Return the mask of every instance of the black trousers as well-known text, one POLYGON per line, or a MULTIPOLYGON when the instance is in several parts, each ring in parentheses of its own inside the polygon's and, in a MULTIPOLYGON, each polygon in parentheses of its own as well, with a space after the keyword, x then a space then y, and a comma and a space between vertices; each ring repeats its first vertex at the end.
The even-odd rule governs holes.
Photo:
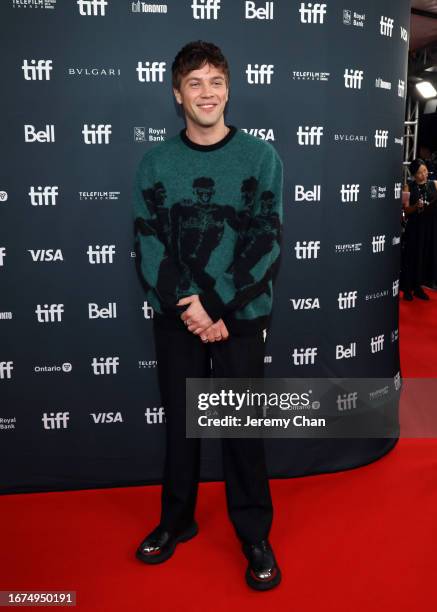
MULTIPOLYGON (((200 472, 200 458, 201 438, 186 438, 185 392, 186 377, 209 377, 262 378, 264 374, 264 342, 262 330, 249 336, 230 336, 227 340, 211 343, 203 343, 199 336, 193 334, 181 325, 180 329, 167 329, 158 325, 155 320, 153 324, 159 388, 166 418, 166 452, 161 501, 161 525, 170 530, 182 529, 194 520, 200 472)), ((264 442, 262 438, 222 438, 222 452, 227 506, 230 519, 240 540, 253 543, 268 538, 273 516, 273 509, 265 460, 264 442)))

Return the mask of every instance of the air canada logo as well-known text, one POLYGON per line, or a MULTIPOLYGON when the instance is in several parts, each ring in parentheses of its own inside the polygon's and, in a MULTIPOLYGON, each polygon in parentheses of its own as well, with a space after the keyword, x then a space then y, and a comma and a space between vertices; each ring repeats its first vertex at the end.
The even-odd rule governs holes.
MULTIPOLYGON (((215 202, 215 181, 209 177, 198 177, 193 180, 191 196, 166 206, 167 190, 161 181, 141 191, 149 217, 138 216, 135 220, 136 250, 138 264, 142 259, 141 242, 151 235, 156 237, 166 248, 166 252, 172 254, 177 264, 176 271, 171 257, 164 257, 158 270, 157 291, 162 287, 169 292, 169 285, 173 282, 173 291, 176 296, 190 289, 193 283, 206 290, 215 288, 216 279, 207 272, 208 263, 222 241, 226 229, 235 234, 234 258, 225 271, 232 274, 237 293, 256 280, 251 271, 264 256, 274 251, 279 252, 281 224, 278 214, 275 210, 275 193, 266 190, 259 195, 259 208, 254 218, 258 180, 251 176, 241 183, 241 209, 237 210, 232 206, 215 202)), ((263 276, 268 281, 274 270, 273 263, 263 276)), ((265 291, 271 293, 267 284, 265 291)))

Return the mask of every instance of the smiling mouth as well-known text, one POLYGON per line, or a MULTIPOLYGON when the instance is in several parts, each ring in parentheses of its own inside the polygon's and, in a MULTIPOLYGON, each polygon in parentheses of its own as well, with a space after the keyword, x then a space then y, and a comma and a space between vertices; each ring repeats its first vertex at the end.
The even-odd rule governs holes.
POLYGON ((209 103, 210 104, 204 104, 198 105, 199 108, 206 109, 206 110, 214 108, 216 105, 217 104, 213 104, 209 103))

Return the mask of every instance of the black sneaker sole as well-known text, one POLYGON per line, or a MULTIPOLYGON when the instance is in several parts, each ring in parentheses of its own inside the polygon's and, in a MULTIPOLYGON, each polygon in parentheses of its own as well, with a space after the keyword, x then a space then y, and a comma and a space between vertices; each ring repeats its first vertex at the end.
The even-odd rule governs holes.
POLYGON ((195 522, 191 527, 184 531, 175 538, 173 540, 171 546, 165 547, 164 551, 160 553, 152 555, 147 555, 141 552, 141 546, 137 550, 135 555, 137 559, 147 564, 156 564, 161 563, 169 559, 173 554, 178 543, 187 542, 198 534, 198 526, 195 522))
POLYGON ((262 591, 269 590, 275 587, 280 584, 282 576, 281 572, 278 566, 276 566, 277 571, 274 577, 269 580, 258 580, 253 577, 249 565, 247 568, 245 577, 247 582, 248 586, 255 590, 262 591))

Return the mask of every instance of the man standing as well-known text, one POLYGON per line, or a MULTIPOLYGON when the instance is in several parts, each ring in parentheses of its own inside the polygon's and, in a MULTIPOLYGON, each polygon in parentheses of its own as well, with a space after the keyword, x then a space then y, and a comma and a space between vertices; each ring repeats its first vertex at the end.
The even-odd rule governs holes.
MULTIPOLYGON (((273 280, 279 264, 282 223, 282 162, 273 146, 225 123, 224 112, 229 93, 229 67, 219 48, 211 43, 197 41, 185 45, 178 53, 172 65, 173 92, 185 115, 186 129, 145 153, 138 167, 134 195, 134 208, 136 261, 148 299, 154 310, 153 327, 160 394, 166 417, 166 453, 161 502, 161 517, 158 526, 143 539, 136 552, 137 559, 150 564, 165 561, 172 555, 178 543, 192 539, 198 531, 195 515, 200 463, 200 439, 185 437, 185 378, 203 378, 211 375, 222 378, 262 378, 264 374, 264 330, 270 323, 273 294, 273 280)), ((228 512, 248 562, 245 581, 254 589, 265 590, 280 584, 281 573, 268 539, 273 513, 262 438, 222 438, 223 464, 228 512)))

